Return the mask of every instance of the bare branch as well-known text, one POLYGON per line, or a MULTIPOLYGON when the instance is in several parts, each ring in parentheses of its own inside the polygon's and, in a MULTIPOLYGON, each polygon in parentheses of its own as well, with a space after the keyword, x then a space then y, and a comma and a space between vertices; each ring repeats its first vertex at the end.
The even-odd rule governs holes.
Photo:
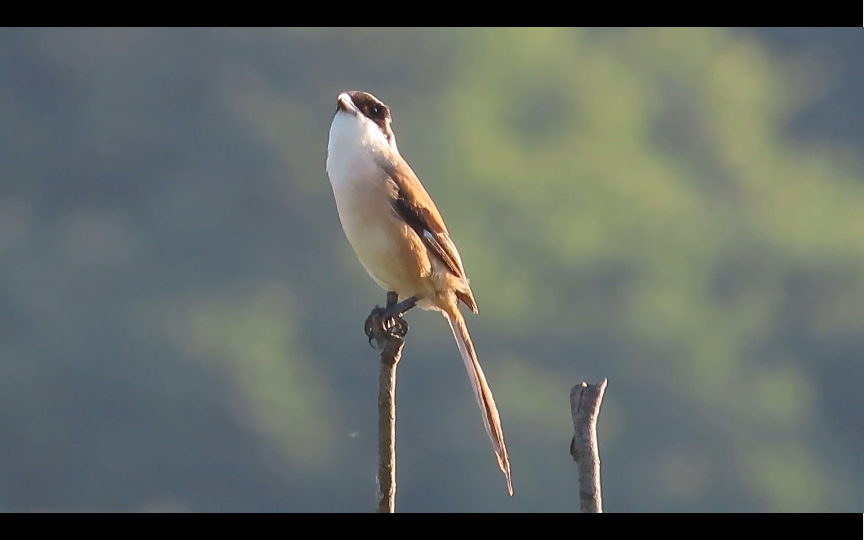
POLYGON ((602 504, 600 474, 600 463, 597 436, 597 422, 600 408, 608 380, 604 379, 599 385, 582 383, 573 387, 570 394, 571 411, 574 427, 574 436, 571 442, 570 452, 579 469, 580 503, 582 513, 602 513, 602 504))
MULTIPOLYGON (((367 319, 366 327, 375 339, 381 360, 379 377, 378 414, 378 471, 377 475, 379 498, 377 513, 395 513, 396 478, 395 425, 396 416, 395 397, 397 367, 404 344, 403 337, 407 331, 407 325, 394 333, 392 325, 387 324, 387 315, 379 308, 375 308, 367 319)), ((388 293, 388 308, 397 303, 395 293, 388 293)))

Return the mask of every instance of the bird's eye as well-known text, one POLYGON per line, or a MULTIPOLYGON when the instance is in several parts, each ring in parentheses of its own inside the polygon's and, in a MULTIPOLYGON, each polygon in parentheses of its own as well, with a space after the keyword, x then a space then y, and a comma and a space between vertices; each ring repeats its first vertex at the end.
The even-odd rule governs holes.
POLYGON ((370 107, 370 111, 371 115, 375 116, 379 116, 381 113, 381 107, 377 105, 371 105, 370 107))

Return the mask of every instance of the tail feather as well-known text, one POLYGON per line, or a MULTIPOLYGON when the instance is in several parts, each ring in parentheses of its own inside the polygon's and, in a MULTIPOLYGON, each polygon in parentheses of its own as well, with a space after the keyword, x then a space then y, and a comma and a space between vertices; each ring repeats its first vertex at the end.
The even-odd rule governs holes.
POLYGON ((498 411, 493 396, 477 358, 476 352, 466 325, 457 305, 444 312, 452 331, 461 355, 465 364, 474 393, 481 410, 485 427, 493 446, 500 468, 505 476, 509 494, 513 496, 509 458, 506 447, 498 411))

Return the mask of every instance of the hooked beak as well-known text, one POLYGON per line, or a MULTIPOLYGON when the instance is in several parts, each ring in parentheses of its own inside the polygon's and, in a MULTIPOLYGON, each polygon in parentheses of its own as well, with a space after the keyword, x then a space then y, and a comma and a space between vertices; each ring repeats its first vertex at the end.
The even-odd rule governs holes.
POLYGON ((337 98, 337 110, 346 112, 351 114, 356 115, 359 111, 353 102, 351 98, 347 93, 343 92, 337 98))

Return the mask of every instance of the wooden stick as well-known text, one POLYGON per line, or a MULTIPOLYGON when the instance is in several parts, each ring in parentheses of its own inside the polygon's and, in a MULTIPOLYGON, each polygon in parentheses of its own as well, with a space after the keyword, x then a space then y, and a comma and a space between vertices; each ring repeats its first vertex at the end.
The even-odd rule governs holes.
MULTIPOLYGON (((367 321, 366 328, 370 330, 380 352, 381 362, 379 376, 378 415, 378 472, 377 476, 379 499, 377 513, 395 513, 396 478, 396 433, 395 429, 396 417, 395 395, 397 366, 401 356, 407 324, 403 327, 401 333, 391 331, 379 308, 375 308, 367 321)), ((387 298, 388 307, 395 305, 398 299, 394 293, 388 293, 387 298)))
POLYGON ((606 388, 608 380, 604 379, 599 385, 594 384, 582 383, 573 387, 570 393, 571 412, 574 426, 574 436, 571 442, 570 454, 577 463, 579 471, 580 505, 582 513, 602 513, 602 502, 600 476, 600 463, 597 436, 597 422, 601 404, 606 388))

